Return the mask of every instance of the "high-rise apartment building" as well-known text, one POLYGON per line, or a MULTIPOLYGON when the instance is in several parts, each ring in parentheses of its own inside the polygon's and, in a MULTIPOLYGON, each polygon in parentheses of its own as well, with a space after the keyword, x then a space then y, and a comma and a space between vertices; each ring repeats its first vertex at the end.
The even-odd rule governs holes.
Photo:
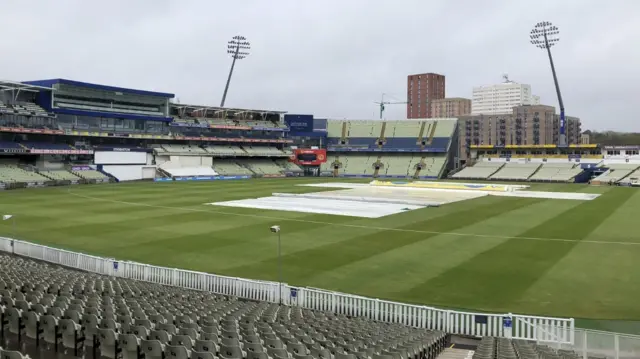
POLYGON ((407 83, 407 118, 429 118, 434 117, 431 112, 431 101, 445 98, 445 76, 433 73, 425 73, 421 74, 409 75, 407 83))
MULTIPOLYGON (((497 146, 518 145, 522 146, 537 145, 558 144, 560 119, 553 106, 537 105, 525 105, 512 108, 511 114, 479 115, 458 116, 458 126, 459 158, 464 161, 469 155, 469 145, 492 145, 497 146)), ((566 116, 566 126, 567 144, 578 144, 582 143, 581 130, 581 123, 579 118, 566 116)))
POLYGON ((473 89, 471 114, 477 115, 482 114, 488 115, 501 114, 507 114, 511 113, 513 107, 525 105, 538 105, 540 101, 539 97, 532 94, 530 85, 517 83, 507 80, 507 82, 493 85, 474 87, 473 89))
POLYGON ((471 100, 464 98, 445 98, 443 99, 438 99, 430 101, 431 111, 431 116, 435 118, 450 118, 462 116, 471 114, 471 100))

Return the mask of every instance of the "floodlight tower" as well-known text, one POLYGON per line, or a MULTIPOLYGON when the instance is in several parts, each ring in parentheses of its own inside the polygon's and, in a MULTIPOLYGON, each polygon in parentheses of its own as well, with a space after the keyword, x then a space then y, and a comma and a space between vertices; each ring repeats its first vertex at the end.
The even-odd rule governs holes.
POLYGON ((560 89, 553 60, 550 48, 556 44, 559 40, 559 29, 550 22, 544 21, 536 24, 530 33, 530 42, 537 47, 542 49, 546 49, 549 59, 553 76, 555 87, 560 108, 560 126, 559 145, 563 146, 567 145, 566 136, 566 130, 565 111, 560 89))
POLYGON ((249 54, 250 44, 244 36, 236 35, 228 42, 227 47, 227 53, 231 55, 232 59, 232 63, 226 84, 223 95, 220 107, 224 107, 225 102, 230 82, 233 72, 235 66, 236 60, 240 60, 246 58, 249 54))

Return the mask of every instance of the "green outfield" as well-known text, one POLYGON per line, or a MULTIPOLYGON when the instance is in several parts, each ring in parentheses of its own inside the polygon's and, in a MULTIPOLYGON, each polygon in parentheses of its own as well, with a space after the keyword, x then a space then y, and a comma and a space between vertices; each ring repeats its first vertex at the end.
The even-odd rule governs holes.
POLYGON ((325 179, 264 179, 237 181, 115 184, 6 191, 0 193, 1 213, 16 215, 15 231, 8 220, 0 224, 0 233, 43 244, 115 258, 241 277, 277 280, 277 240, 268 228, 277 223, 282 229, 284 280, 291 284, 317 287, 400 301, 474 310, 617 320, 640 320, 640 189, 551 184, 533 185, 538 190, 602 193, 595 201, 579 201, 496 197, 492 196, 375 219, 368 219, 303 213, 205 206, 206 202, 267 196, 274 192, 312 192, 320 189, 294 186, 301 183, 329 181, 325 179))

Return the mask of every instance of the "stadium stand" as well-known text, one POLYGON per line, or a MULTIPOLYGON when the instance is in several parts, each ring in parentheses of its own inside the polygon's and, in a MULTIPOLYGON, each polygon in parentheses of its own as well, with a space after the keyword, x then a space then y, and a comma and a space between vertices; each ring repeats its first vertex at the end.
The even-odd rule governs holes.
POLYGON ((67 180, 73 181, 81 178, 77 176, 68 171, 64 170, 40 170, 39 173, 40 174, 52 180, 56 180, 60 181, 67 180))
POLYGON ((609 169, 599 176, 593 179, 591 183, 597 184, 616 183, 622 180, 638 169, 639 169, 640 164, 616 163, 612 163, 608 164, 604 164, 601 166, 609 169))
POLYGON ((248 160, 241 162, 243 164, 253 172, 257 175, 283 175, 283 168, 279 166, 272 160, 267 159, 265 160, 248 160))
POLYGON ((494 180, 526 180, 534 174, 540 166, 540 163, 528 163, 508 162, 499 170, 487 178, 494 180))
POLYGON ((235 160, 215 160, 213 163, 213 167, 218 174, 223 175, 249 175, 249 176, 253 175, 253 172, 247 168, 238 164, 235 160))
POLYGON ((32 171, 28 171, 18 167, 14 165, 0 165, 0 182, 8 184, 13 183, 26 183, 45 182, 49 180, 48 178, 41 175, 36 172, 32 171))
POLYGON ((277 160, 274 162, 284 170, 287 171, 299 171, 303 169, 298 166, 298 165, 287 160, 277 160))
POLYGON ((618 183, 625 184, 637 183, 640 178, 640 168, 638 168, 623 179, 619 181, 620 182, 618 183))
POLYGON ((472 166, 468 166, 464 168, 460 171, 450 176, 455 179, 488 179, 492 175, 498 171, 505 163, 500 162, 481 161, 472 166))
POLYGON ((73 149, 70 145, 66 144, 56 143, 51 143, 29 142, 22 142, 21 145, 22 145, 26 148, 33 149, 39 149, 60 150, 69 150, 73 149))
POLYGON ((275 147, 259 146, 254 147, 248 146, 243 146, 243 148, 249 155, 254 156, 263 156, 284 155, 284 152, 283 152, 275 147))
POLYGON ((143 354, 147 358, 199 359, 223 358, 228 359, 307 358, 328 359, 379 358, 433 358, 444 349, 448 339, 445 333, 380 322, 264 302, 244 301, 231 297, 132 280, 85 273, 8 255, 0 255, 0 297, 6 314, 8 333, 25 337, 35 341, 37 346, 60 346, 76 356, 96 350, 100 356, 110 358, 136 358, 143 354))
POLYGON ((571 182, 576 176, 582 172, 580 166, 573 163, 545 163, 528 179, 531 181, 560 182, 571 182))
POLYGON ((215 155, 224 156, 239 156, 246 155, 246 153, 243 149, 238 146, 231 146, 233 145, 225 146, 216 145, 214 146, 206 146, 205 149, 208 152, 215 155))
POLYGON ((176 155, 203 155, 208 153, 202 147, 186 145, 166 144, 161 145, 167 154, 176 155))
POLYGON ((109 178, 109 177, 102 173, 96 170, 81 170, 79 171, 72 171, 73 174, 80 177, 84 179, 103 180, 105 180, 109 178))
POLYGON ((321 165, 321 171, 325 172, 334 171, 334 163, 340 163, 338 175, 347 176, 364 176, 405 178, 423 177, 436 178, 441 174, 446 163, 446 156, 429 156, 420 153, 410 154, 382 153, 372 153, 368 154, 356 153, 342 153, 335 153, 327 159, 327 162, 321 165))

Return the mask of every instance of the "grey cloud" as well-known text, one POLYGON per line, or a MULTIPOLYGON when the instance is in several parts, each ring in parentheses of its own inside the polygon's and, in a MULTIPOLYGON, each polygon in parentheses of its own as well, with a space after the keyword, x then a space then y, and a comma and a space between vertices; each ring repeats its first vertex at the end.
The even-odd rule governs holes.
MULTIPOLYGON (((225 52, 226 40, 241 33, 252 41, 252 54, 238 64, 227 101, 228 106, 277 109, 335 118, 377 118, 376 102, 383 92, 391 94, 390 99, 402 100, 405 96, 406 76, 411 73, 436 72, 447 75, 447 96, 470 97, 473 86, 498 82, 502 73, 508 73, 513 80, 530 84, 543 103, 558 106, 546 54, 528 43, 528 33, 535 23, 542 20, 552 21, 561 28, 561 42, 553 49, 568 114, 582 117, 585 128, 640 131, 635 108, 636 97, 640 92, 640 48, 634 45, 640 36, 640 2, 635 0, 605 2, 593 0, 542 0, 535 3, 521 1, 421 0, 379 1, 351 0, 297 1, 291 0, 247 1, 181 0, 114 0, 103 2, 73 0, 37 1, 0 0, 0 33, 4 35, 0 59, 1 78, 20 80, 60 77, 122 86, 175 92, 182 102, 218 105, 231 61, 225 52)), ((386 118, 405 118, 405 106, 396 105, 387 107, 386 118)))

